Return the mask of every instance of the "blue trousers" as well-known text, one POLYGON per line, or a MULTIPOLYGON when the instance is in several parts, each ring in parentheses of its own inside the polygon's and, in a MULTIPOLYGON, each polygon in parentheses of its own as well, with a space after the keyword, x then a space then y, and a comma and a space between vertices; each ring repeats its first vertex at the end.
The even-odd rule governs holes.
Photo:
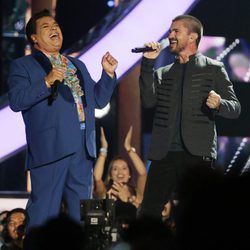
POLYGON ((39 167, 30 170, 32 191, 26 207, 28 215, 28 222, 27 229, 44 224, 50 218, 58 216, 61 209, 62 199, 66 202, 68 215, 75 220, 80 222, 80 199, 87 199, 91 198, 92 186, 93 159, 87 156, 84 139, 84 134, 82 137, 82 145, 77 152, 64 158, 52 163, 39 167))

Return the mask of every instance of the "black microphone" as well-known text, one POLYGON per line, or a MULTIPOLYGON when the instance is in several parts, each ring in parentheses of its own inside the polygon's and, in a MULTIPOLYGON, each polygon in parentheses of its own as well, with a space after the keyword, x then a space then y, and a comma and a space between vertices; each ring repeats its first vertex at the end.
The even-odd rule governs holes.
POLYGON ((152 48, 152 47, 137 47, 139 48, 135 48, 130 51, 133 53, 140 53, 143 52, 141 53, 154 51, 157 50, 152 48))
MULTIPOLYGON (((132 53, 138 53, 151 52, 157 50, 150 47, 138 47, 131 50, 132 53)), ((168 45, 169 47, 169 41, 166 37, 166 39, 163 39, 160 41, 161 49, 165 49, 168 45)))
POLYGON ((57 98, 58 94, 58 87, 60 83, 60 81, 59 80, 55 80, 53 84, 52 86, 51 84, 51 96, 52 100, 55 100, 57 98))

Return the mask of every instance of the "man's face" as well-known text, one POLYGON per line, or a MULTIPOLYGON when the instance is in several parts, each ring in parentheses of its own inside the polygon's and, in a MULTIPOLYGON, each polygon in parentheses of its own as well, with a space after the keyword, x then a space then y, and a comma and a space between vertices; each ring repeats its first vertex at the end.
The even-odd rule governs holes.
POLYGON ((25 219, 25 215, 23 213, 19 212, 12 214, 10 220, 8 224, 8 230, 10 237, 14 240, 16 240, 20 238, 20 236, 18 232, 18 226, 19 228, 22 224, 23 225, 25 219))
POLYGON ((61 30, 59 26, 53 17, 47 16, 41 18, 36 21, 36 34, 32 34, 32 40, 33 40, 35 44, 35 48, 42 51, 46 53, 59 53, 60 50, 62 46, 63 38, 61 30))
POLYGON ((169 48, 170 52, 178 55, 187 48, 188 48, 190 38, 190 34, 191 34, 183 21, 179 20, 180 21, 174 21, 171 26, 168 38, 170 43, 169 48))

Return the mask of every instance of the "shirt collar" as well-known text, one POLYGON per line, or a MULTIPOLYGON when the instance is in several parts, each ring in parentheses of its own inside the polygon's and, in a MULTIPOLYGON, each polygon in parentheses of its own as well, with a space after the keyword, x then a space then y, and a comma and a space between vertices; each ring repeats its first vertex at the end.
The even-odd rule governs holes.
MULTIPOLYGON (((186 63, 192 62, 190 61, 194 61, 195 58, 200 55, 200 52, 196 52, 196 53, 189 56, 189 61, 186 63)), ((175 62, 178 63, 179 63, 179 58, 177 55, 175 58, 175 62)))

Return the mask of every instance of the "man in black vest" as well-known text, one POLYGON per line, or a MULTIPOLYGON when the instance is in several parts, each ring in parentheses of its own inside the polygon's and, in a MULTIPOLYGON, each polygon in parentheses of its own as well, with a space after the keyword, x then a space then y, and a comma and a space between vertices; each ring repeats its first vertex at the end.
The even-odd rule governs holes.
POLYGON ((182 15, 174 18, 171 25, 168 37, 170 43, 169 48, 170 52, 176 55, 176 60, 171 64, 154 71, 153 67, 155 60, 161 51, 160 43, 155 42, 147 43, 146 46, 151 47, 155 51, 145 52, 141 64, 140 87, 142 105, 147 108, 155 107, 152 135, 148 158, 152 161, 149 171, 141 210, 142 214, 156 216, 160 216, 164 206, 173 196, 179 183, 181 178, 190 166, 198 165, 211 167, 213 162, 217 156, 217 150, 216 148, 217 140, 215 120, 215 116, 220 116, 233 119, 238 117, 242 108, 234 92, 232 84, 224 68, 223 64, 207 57, 198 52, 198 47, 203 31, 202 23, 195 17, 188 15, 182 15))

